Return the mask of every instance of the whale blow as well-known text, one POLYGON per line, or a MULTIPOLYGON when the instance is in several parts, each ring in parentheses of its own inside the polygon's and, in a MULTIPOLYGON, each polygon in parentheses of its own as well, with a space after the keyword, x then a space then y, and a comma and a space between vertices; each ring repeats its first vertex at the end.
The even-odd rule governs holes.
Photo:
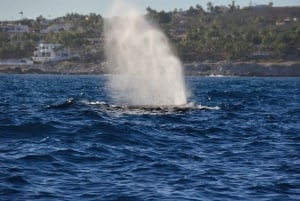
POLYGON ((109 71, 112 75, 107 82, 107 87, 112 98, 117 104, 140 105, 183 105, 187 103, 187 98, 186 89, 181 62, 175 55, 170 47, 167 37, 156 27, 152 21, 141 15, 139 11, 133 7, 118 1, 113 7, 111 13, 111 18, 106 20, 104 28, 105 38, 106 39, 105 50, 109 65, 109 71), (122 17, 116 15, 123 12, 122 17))

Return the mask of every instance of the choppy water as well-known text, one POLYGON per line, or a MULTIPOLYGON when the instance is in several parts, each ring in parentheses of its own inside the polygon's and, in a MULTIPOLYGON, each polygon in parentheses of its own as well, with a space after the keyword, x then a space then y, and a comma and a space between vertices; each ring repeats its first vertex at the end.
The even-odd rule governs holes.
POLYGON ((218 78, 188 77, 187 82, 193 93, 189 100, 195 104, 186 110, 158 109, 147 110, 137 108, 113 107, 107 95, 104 84, 107 78, 103 76, 63 76, 29 75, 0 75, 0 200, 6 201, 15 200, 206 200, 300 200, 300 78, 218 78))

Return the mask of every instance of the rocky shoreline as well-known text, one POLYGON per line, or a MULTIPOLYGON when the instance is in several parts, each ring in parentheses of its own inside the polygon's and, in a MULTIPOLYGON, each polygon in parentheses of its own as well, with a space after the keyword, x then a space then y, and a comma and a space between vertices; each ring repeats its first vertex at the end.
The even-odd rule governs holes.
MULTIPOLYGON (((286 62, 257 62, 259 63, 251 62, 196 62, 188 63, 184 64, 184 71, 186 75, 197 76, 232 76, 275 77, 300 77, 300 61, 290 61, 286 62)), ((3 74, 63 74, 86 75, 103 74, 107 73, 107 68, 104 62, 100 64, 91 63, 60 62, 62 63, 47 64, 17 65, 0 65, 0 73, 3 74)))
POLYGON ((82 63, 68 62, 64 61, 66 62, 52 63, 43 64, 19 65, 0 65, 0 73, 5 74, 67 74, 72 74, 76 75, 76 74, 80 75, 81 74, 83 75, 88 74, 86 75, 93 74, 105 74, 104 67, 104 66, 100 64, 88 63, 82 63))
POLYGON ((209 76, 238 76, 261 77, 300 77, 300 61, 289 61, 287 62, 262 62, 258 63, 252 62, 226 62, 204 63, 193 63, 185 65, 185 71, 188 75, 209 76))

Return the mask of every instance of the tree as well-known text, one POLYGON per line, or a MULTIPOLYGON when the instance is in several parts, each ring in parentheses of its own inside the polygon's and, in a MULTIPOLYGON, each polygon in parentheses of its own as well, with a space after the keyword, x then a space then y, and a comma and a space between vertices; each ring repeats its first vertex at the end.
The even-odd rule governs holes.
POLYGON ((150 14, 156 14, 157 12, 157 11, 153 9, 149 6, 146 8, 146 11, 150 14))
POLYGON ((236 9, 235 2, 236 1, 232 1, 232 2, 233 3, 228 5, 231 11, 234 11, 236 9))
POLYGON ((197 4, 196 5, 196 9, 197 9, 199 13, 204 13, 204 10, 201 5, 197 4))
POLYGON ((158 13, 158 19, 159 23, 165 24, 169 24, 170 23, 172 19, 171 14, 164 11, 162 11, 158 13))
POLYGON ((212 2, 208 2, 207 4, 207 8, 208 12, 213 13, 214 9, 213 3, 212 2))
POLYGON ((273 2, 269 2, 268 6, 269 4, 269 7, 273 7, 274 3, 273 2))

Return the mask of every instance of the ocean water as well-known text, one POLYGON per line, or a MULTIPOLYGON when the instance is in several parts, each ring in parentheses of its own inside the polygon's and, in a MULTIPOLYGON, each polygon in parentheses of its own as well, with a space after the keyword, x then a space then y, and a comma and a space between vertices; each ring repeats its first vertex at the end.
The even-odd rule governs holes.
POLYGON ((162 108, 132 108, 113 105, 105 88, 106 76, 65 76, 43 75, 0 75, 0 201, 33 200, 173 200, 284 200, 300 200, 300 78, 290 78, 186 77, 187 83, 191 91, 189 101, 194 103, 183 109, 162 108))

